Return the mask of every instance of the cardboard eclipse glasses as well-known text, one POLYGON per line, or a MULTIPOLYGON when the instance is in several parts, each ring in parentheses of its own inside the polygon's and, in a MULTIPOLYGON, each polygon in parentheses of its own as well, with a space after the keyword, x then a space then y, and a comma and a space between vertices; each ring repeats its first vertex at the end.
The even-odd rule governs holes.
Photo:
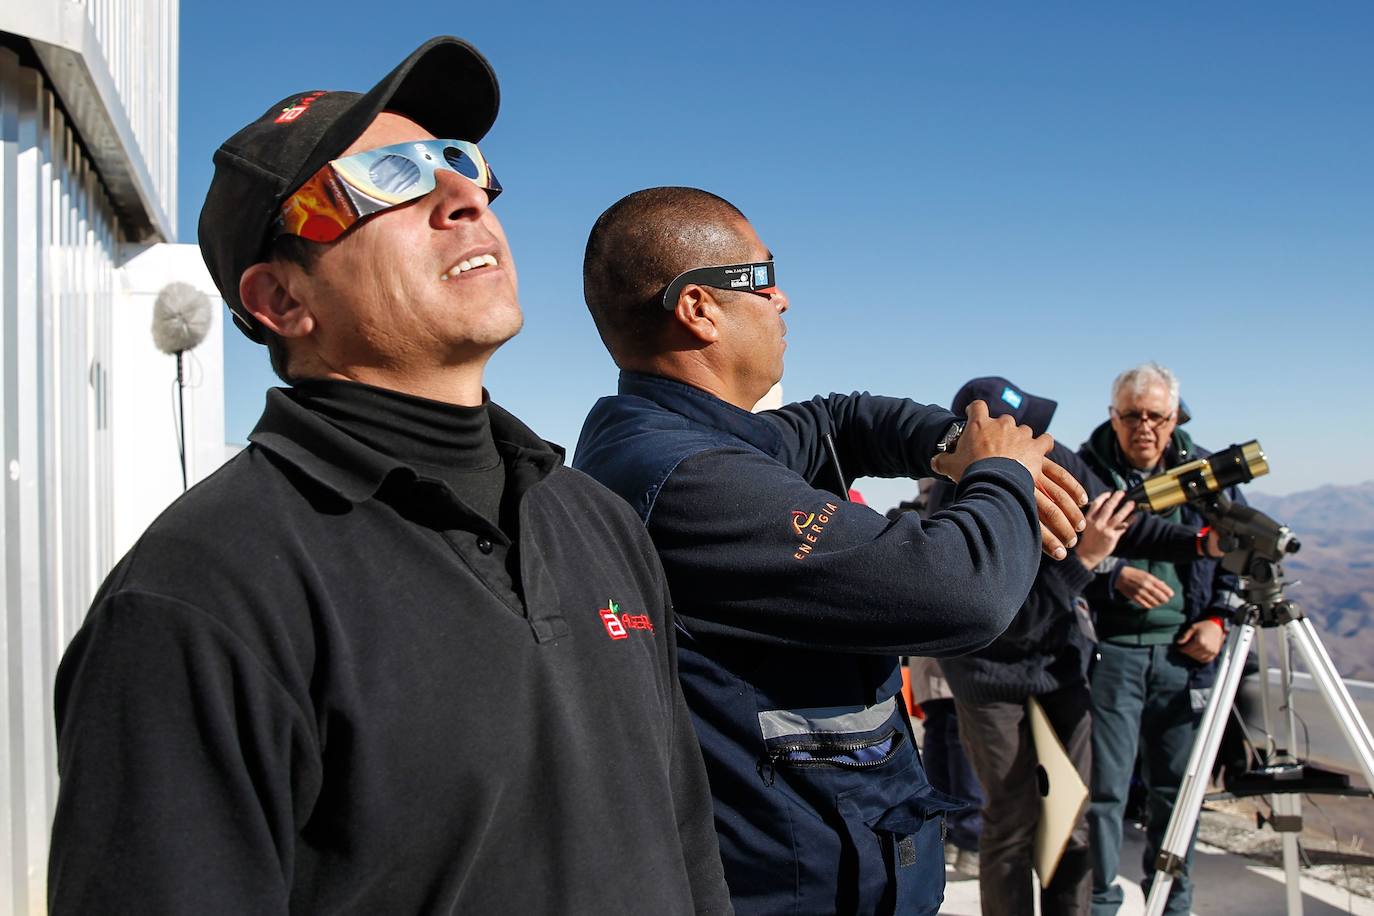
POLYGON ((739 291, 767 295, 777 290, 774 263, 770 261, 696 268, 680 274, 668 284, 662 296, 662 305, 665 310, 671 310, 675 308, 682 289, 689 283, 725 290, 739 291))
POLYGON ((455 172, 487 191, 489 203, 503 190, 477 145, 466 141, 437 139, 402 143, 361 152, 328 162, 282 203, 274 223, 272 238, 288 234, 319 242, 332 242, 363 218, 425 196, 436 187, 435 173, 442 169, 455 172))

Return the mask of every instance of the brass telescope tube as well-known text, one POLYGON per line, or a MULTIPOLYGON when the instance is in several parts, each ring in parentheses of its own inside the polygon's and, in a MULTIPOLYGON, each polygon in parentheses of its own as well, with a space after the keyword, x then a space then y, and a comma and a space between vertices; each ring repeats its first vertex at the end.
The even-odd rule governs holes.
POLYGON ((1257 440, 1251 440, 1177 467, 1148 479, 1128 492, 1127 498, 1156 512, 1164 511, 1208 493, 1214 493, 1233 485, 1250 481, 1255 477, 1267 474, 1269 469, 1265 453, 1257 440))

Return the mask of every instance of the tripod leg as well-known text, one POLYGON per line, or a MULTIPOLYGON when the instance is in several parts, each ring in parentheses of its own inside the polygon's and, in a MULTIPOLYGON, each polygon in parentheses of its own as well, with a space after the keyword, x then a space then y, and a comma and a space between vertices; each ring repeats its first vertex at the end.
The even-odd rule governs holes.
POLYGON ((1354 702, 1321 643, 1309 619, 1300 618, 1284 625, 1288 630, 1319 690, 1361 767, 1368 787, 1374 790, 1374 741, 1354 702))
POLYGON ((1272 703, 1270 679, 1268 675, 1269 669, 1269 659, 1267 642, 1263 629, 1260 629, 1256 635, 1259 670, 1261 674, 1260 681, 1262 722, 1265 736, 1264 760, 1267 764, 1273 761, 1277 747, 1276 732, 1272 719, 1271 711, 1274 707, 1272 703))
POLYGON ((1299 837, 1302 826, 1301 796, 1293 793, 1281 793, 1270 796, 1272 808, 1271 826, 1281 836, 1282 862, 1285 875, 1286 909, 1288 916, 1301 916, 1303 909, 1300 881, 1300 860, 1299 837))
MULTIPOLYGON (((1299 837, 1302 829, 1302 809, 1300 796, 1293 793, 1279 793, 1270 796, 1272 810, 1271 827, 1281 835, 1282 859, 1285 876, 1286 910, 1288 916, 1302 916, 1302 899, 1300 887, 1299 837)), ((1282 709, 1287 726, 1286 745, 1278 749, 1271 763, 1292 766, 1297 765, 1295 754, 1297 742, 1296 714, 1293 703, 1291 651, 1288 627, 1284 625, 1278 633, 1278 647, 1281 694, 1283 698, 1282 709)))
POLYGON ((1180 873, 1193 837, 1211 771, 1234 699, 1244 672, 1244 663, 1255 633, 1255 626, 1247 623, 1232 629, 1222 653, 1217 683, 1213 687, 1192 748, 1184 775, 1155 865, 1156 869, 1146 907, 1147 916, 1160 916, 1163 912, 1175 876, 1180 873))

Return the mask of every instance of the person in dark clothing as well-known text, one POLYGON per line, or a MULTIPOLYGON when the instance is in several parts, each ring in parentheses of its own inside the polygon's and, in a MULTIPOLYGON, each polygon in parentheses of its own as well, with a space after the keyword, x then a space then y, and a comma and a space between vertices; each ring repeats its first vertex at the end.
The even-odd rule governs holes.
POLYGON ((923 743, 920 750, 931 786, 965 803, 963 810, 951 811, 947 817, 945 860, 961 878, 978 878, 978 852, 982 825, 983 791, 960 738, 955 701, 936 659, 911 656, 907 661, 913 700, 917 705, 922 724, 923 743))
POLYGON ((496 117, 498 87, 485 59, 459 39, 428 41, 367 94, 312 92, 290 96, 222 145, 199 227, 204 257, 241 330, 272 348, 273 365, 293 385, 272 391, 248 448, 166 510, 110 574, 62 661, 55 687, 60 790, 52 836, 48 898, 52 914, 523 913, 730 913, 703 762, 676 675, 675 628, 663 573, 636 515, 597 483, 562 466, 562 453, 485 397, 484 364, 521 326, 512 256, 490 202, 499 187, 475 144, 496 117))
MULTIPOLYGON (((959 736, 958 722, 953 695, 937 659, 915 656, 906 659, 912 700, 917 706, 922 722, 922 758, 931 786, 965 803, 963 809, 949 812, 946 818, 945 859, 959 879, 976 879, 978 875, 978 851, 982 825, 983 792, 959 736)), ((936 482, 934 478, 923 478, 913 499, 901 502, 885 514, 890 519, 896 519, 904 512, 916 512, 923 519, 930 515, 929 496, 936 482)))
POLYGON ((600 334, 621 370, 618 394, 599 400, 585 420, 574 463, 621 495, 644 521, 665 566, 678 614, 680 675, 706 758, 726 875, 735 909, 742 913, 934 913, 943 895, 942 814, 956 803, 929 787, 899 694, 898 653, 940 655, 974 648, 996 637, 1024 597, 1039 562, 1039 546, 1063 556, 1080 520, 1081 489, 1042 457, 1051 443, 974 403, 963 428, 949 411, 867 394, 834 395, 755 414, 749 410, 781 378, 787 296, 777 287, 770 253, 738 209, 714 195, 688 188, 661 188, 632 193, 605 212, 591 231, 584 263, 584 293, 600 334), (878 476, 946 475, 958 481, 957 504, 930 523, 908 514, 892 522, 866 507, 848 503, 827 440, 847 473, 878 476))
MULTIPOLYGON (((1164 836, 1214 674, 1214 661, 1224 642, 1225 621, 1240 601, 1235 577, 1223 571, 1214 558, 1202 557, 1183 562, 1115 560, 1100 574, 1089 595, 1098 634, 1100 657, 1092 673, 1093 771, 1089 817, 1093 863, 1093 914, 1102 916, 1116 913, 1123 893, 1114 883, 1118 871, 1123 822, 1133 768, 1139 756, 1140 772, 1148 794, 1146 844, 1142 861, 1147 896, 1154 870, 1154 861, 1164 836)), ((1129 489, 1149 476, 1206 455, 1179 426, 1179 384, 1172 372, 1156 363, 1146 363, 1122 373, 1113 384, 1109 420, 1095 430, 1079 454, 1097 474, 1118 488, 1129 489)), ((1166 913, 1190 912, 1192 844, 1182 870, 1172 883, 1166 913)), ((1195 509, 1187 503, 1162 516, 1190 527, 1205 524, 1195 509)), ((1230 487, 1229 497, 1244 502, 1239 493, 1230 487)))
MULTIPOLYGON (((1131 518, 1133 506, 1108 489, 1069 449, 1057 444, 1049 454, 1074 474, 1092 498, 1086 527, 1070 559, 1062 563, 1042 562, 1029 595, 1007 630, 988 646, 967 655, 942 659, 940 663, 953 693, 963 741, 985 792, 979 863, 980 898, 984 914, 1027 916, 1037 911, 1032 873, 1034 839, 1040 815, 1040 799, 1035 791, 1037 759, 1026 701, 1033 696, 1039 703, 1086 785, 1091 779, 1091 733, 1087 673, 1095 643, 1080 594, 1092 581, 1094 568, 1114 552, 1180 558, 1197 556, 1197 530, 1172 525, 1150 516, 1131 518)), ((1049 885, 1039 893, 1039 912, 1047 914, 1087 914, 1090 906, 1092 876, 1086 822, 1080 818, 1049 885)), ((976 399, 987 402, 990 413, 1009 415, 1038 433, 1046 432, 1057 406, 1054 400, 1035 396, 1000 376, 970 379, 957 393, 951 407, 956 414, 976 399)), ((934 514, 951 505, 956 497, 949 485, 937 481, 928 498, 934 514)))

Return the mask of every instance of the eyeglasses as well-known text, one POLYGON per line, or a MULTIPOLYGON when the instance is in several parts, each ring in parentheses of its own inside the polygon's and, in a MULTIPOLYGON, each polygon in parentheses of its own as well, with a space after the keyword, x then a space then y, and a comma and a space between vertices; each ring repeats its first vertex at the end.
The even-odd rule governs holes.
POLYGON ((766 296, 776 291, 776 277, 773 261, 696 268, 680 274, 667 285, 661 298, 664 310, 671 310, 675 308, 682 289, 689 283, 720 289, 754 293, 766 296))
POLYGON ((1121 412, 1112 407, 1112 413, 1128 427, 1135 428, 1143 425, 1149 428, 1154 428, 1166 423, 1174 418, 1174 412, 1163 414, 1158 414, 1147 411, 1137 411, 1121 412))
POLYGON ((489 203, 503 190, 477 145, 466 141, 437 139, 391 145, 332 160, 313 175, 282 204, 273 227, 273 237, 289 234, 319 242, 333 242, 361 219, 425 196, 436 187, 435 172, 444 169, 456 172, 487 191, 489 203))

